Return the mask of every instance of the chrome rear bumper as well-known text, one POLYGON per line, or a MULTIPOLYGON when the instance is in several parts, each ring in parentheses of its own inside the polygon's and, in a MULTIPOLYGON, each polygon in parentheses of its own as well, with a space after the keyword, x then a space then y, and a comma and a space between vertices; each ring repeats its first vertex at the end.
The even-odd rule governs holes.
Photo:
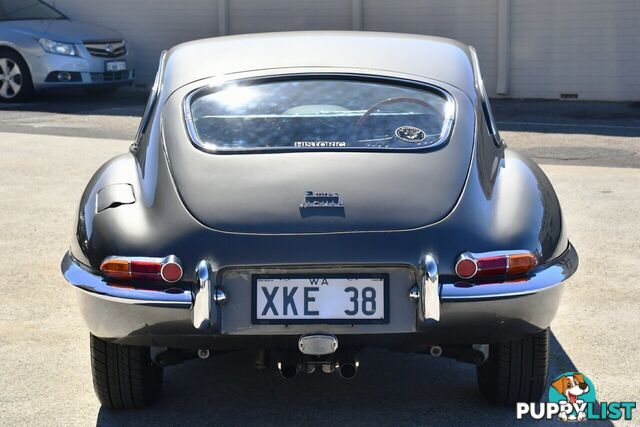
POLYGON ((232 336, 253 337, 294 336, 317 331, 337 335, 367 335, 374 342, 373 335, 398 334, 418 334, 422 339, 437 342, 444 340, 454 343, 485 343, 509 339, 546 328, 555 316, 563 289, 560 285, 576 271, 578 264, 577 252, 570 244, 564 254, 552 262, 538 267, 527 280, 476 285, 439 279, 429 260, 425 258, 424 271, 416 273, 407 269, 398 269, 396 282, 406 282, 409 286, 397 286, 390 296, 393 305, 390 324, 378 325, 252 325, 245 320, 251 309, 250 294, 245 291, 241 275, 236 275, 235 282, 231 279, 222 287, 218 285, 223 282, 214 264, 206 261, 200 263, 196 275, 197 279, 191 290, 175 293, 118 287, 108 283, 99 275, 83 266, 67 253, 60 265, 65 279, 77 289, 82 314, 91 332, 97 336, 118 341, 143 345, 169 345, 176 342, 188 345, 190 337, 198 338, 198 345, 202 345, 202 338, 211 339, 213 347, 217 339, 232 336), (227 305, 222 305, 228 297, 227 305))

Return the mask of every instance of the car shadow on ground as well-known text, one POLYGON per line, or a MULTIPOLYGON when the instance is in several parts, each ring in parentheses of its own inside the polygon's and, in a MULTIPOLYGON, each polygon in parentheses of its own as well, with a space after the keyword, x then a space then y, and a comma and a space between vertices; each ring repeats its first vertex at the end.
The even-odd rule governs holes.
POLYGON ((21 103, 0 103, 0 111, 53 113, 58 114, 81 115, 91 114, 95 115, 118 116, 142 116, 149 93, 147 91, 128 88, 120 88, 112 93, 107 92, 79 90, 53 91, 37 93, 32 101, 21 103))
MULTIPOLYGON (((594 135, 640 137, 640 102, 606 102, 517 99, 491 99, 492 109, 500 130, 507 131, 577 134, 590 134, 594 135)), ((147 90, 128 87, 121 87, 117 92, 108 94, 98 94, 79 89, 38 93, 33 101, 26 103, 0 103, 0 111, 8 111, 16 113, 33 112, 76 115, 141 116, 149 94, 147 90)))
MULTIPOLYGON (((369 350, 361 353, 361 366, 357 378, 347 381, 336 376, 318 373, 289 380, 282 379, 274 369, 259 371, 253 369, 253 354, 247 352, 219 355, 205 361, 193 361, 165 370, 165 387, 162 397, 152 408, 126 412, 119 412, 101 408, 97 420, 97 426, 146 425, 271 425, 275 426, 304 425, 394 426, 425 425, 540 425, 541 421, 531 420, 516 421, 514 408, 493 407, 487 404, 477 390, 474 367, 446 359, 435 359, 426 355, 395 353, 379 350, 369 350)), ((579 371, 552 333, 551 346, 550 377, 569 371, 579 371)), ((542 423, 566 426, 566 422, 554 420, 542 423)), ((612 425, 608 422, 598 425, 612 425)))
POLYGON ((604 102, 544 100, 492 99, 491 104, 499 130, 504 131, 549 133, 564 134, 587 134, 607 136, 636 137, 640 136, 640 102, 604 102))

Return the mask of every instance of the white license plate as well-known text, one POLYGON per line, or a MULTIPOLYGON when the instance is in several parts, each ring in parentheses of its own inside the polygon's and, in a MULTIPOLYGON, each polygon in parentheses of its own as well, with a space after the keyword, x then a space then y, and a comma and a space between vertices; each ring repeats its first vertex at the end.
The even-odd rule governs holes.
POLYGON ((105 64, 105 71, 108 72, 126 71, 127 69, 127 65, 126 61, 106 61, 105 64))
POLYGON ((388 274, 354 274, 352 275, 256 275, 252 276, 252 319, 253 323, 276 323, 283 324, 306 323, 388 323, 387 312, 388 274))

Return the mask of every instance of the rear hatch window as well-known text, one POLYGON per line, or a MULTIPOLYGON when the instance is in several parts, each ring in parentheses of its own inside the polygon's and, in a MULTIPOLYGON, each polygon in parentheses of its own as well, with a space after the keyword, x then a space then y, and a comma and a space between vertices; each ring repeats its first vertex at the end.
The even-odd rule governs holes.
POLYGON ((184 109, 189 133, 194 143, 207 151, 220 152, 233 151, 306 150, 371 150, 382 149, 401 150, 430 148, 445 142, 449 136, 454 118, 454 103, 452 98, 440 89, 427 85, 376 79, 337 77, 290 77, 248 80, 232 82, 197 90, 185 98, 184 109))

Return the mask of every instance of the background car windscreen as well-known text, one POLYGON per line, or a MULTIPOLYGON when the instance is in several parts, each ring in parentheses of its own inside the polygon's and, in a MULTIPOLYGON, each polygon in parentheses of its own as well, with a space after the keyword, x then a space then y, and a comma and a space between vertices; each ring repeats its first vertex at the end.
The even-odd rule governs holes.
POLYGON ((66 17, 51 7, 37 0, 0 0, 0 21, 7 20, 29 20, 66 19, 66 17))
POLYGON ((210 150, 231 150, 292 149, 303 150, 326 149, 401 149, 422 148, 434 145, 447 137, 453 117, 453 105, 443 93, 428 88, 381 81, 327 78, 308 78, 295 80, 250 81, 228 84, 198 92, 190 100, 188 116, 192 137, 196 143, 210 150))

